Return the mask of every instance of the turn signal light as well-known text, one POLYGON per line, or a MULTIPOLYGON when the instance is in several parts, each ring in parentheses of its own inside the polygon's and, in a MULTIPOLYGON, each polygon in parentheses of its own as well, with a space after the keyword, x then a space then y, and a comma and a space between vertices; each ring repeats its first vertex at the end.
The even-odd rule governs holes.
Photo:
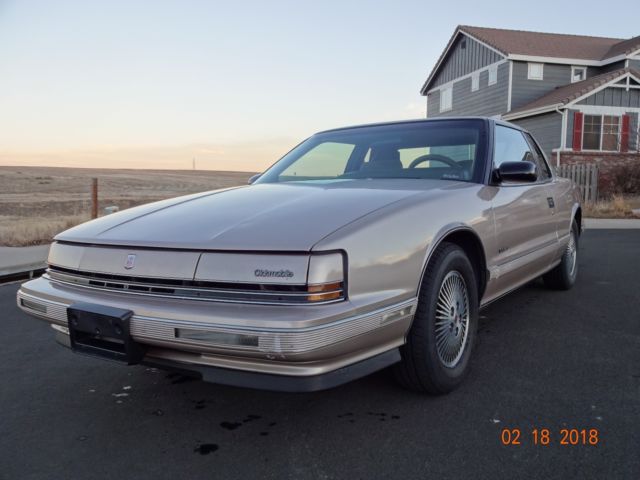
POLYGON ((308 290, 311 295, 307 296, 308 301, 313 302, 334 300, 343 298, 344 292, 342 282, 333 282, 319 285, 309 285, 308 290))

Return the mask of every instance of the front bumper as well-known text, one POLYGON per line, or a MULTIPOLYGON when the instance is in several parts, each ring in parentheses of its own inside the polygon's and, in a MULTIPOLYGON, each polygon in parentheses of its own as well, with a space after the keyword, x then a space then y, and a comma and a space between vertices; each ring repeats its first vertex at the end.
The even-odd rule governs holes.
POLYGON ((339 304, 294 306, 243 305, 212 302, 198 302, 102 292, 56 284, 45 277, 22 284, 17 296, 18 306, 27 313, 55 325, 60 335, 64 335, 67 324, 67 307, 76 302, 89 302, 132 310, 131 333, 134 340, 149 346, 143 363, 198 372, 206 380, 228 384, 287 390, 312 390, 330 387, 343 382, 398 361, 397 349, 403 343, 415 312, 416 300, 412 299, 372 308, 356 307, 347 301, 339 304), (252 342, 229 343, 228 339, 250 338, 252 342), (188 339, 179 335, 184 331, 200 333, 188 339), (280 384, 289 386, 289 380, 300 386, 275 387, 280 384))

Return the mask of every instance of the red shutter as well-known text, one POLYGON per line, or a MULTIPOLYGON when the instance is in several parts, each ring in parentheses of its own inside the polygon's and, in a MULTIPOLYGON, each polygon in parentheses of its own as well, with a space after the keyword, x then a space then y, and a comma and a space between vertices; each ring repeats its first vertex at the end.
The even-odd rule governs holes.
POLYGON ((627 152, 629 148, 629 139, 630 121, 630 116, 626 114, 622 116, 622 123, 620 143, 620 152, 627 152))
POLYGON ((572 143, 574 151, 580 151, 582 148, 582 142, 583 120, 583 113, 579 112, 574 112, 573 135, 573 143, 572 143))

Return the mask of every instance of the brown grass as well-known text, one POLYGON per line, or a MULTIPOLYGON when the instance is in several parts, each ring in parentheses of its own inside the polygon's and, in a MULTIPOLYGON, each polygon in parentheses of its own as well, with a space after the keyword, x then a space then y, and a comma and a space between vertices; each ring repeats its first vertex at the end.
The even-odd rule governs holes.
POLYGON ((56 219, 37 217, 15 220, 8 225, 0 220, 0 245, 5 246, 25 246, 36 245, 50 242, 53 237, 58 233, 79 224, 89 220, 89 215, 76 215, 74 216, 66 216, 56 219))
POLYGON ((137 170, 83 169, 40 167, 0 167, 0 246, 21 246, 48 243, 57 233, 90 219, 90 192, 91 178, 97 177, 99 181, 99 213, 107 206, 115 205, 122 209, 167 198, 244 184, 253 173, 239 172, 137 170))
POLYGON ((633 213, 632 209, 635 208, 636 200, 620 195, 613 195, 612 199, 599 201, 595 203, 586 204, 584 217, 599 218, 637 218, 633 213))

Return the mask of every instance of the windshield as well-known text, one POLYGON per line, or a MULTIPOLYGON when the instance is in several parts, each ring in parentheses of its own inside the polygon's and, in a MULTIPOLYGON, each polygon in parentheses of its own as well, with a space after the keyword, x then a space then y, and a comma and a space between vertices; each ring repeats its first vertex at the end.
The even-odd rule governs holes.
POLYGON ((484 122, 480 120, 455 120, 447 121, 406 123, 344 129, 317 134, 304 141, 263 174, 256 183, 269 183, 299 181, 320 181, 344 179, 399 178, 440 179, 463 181, 479 181, 484 145, 484 122))

